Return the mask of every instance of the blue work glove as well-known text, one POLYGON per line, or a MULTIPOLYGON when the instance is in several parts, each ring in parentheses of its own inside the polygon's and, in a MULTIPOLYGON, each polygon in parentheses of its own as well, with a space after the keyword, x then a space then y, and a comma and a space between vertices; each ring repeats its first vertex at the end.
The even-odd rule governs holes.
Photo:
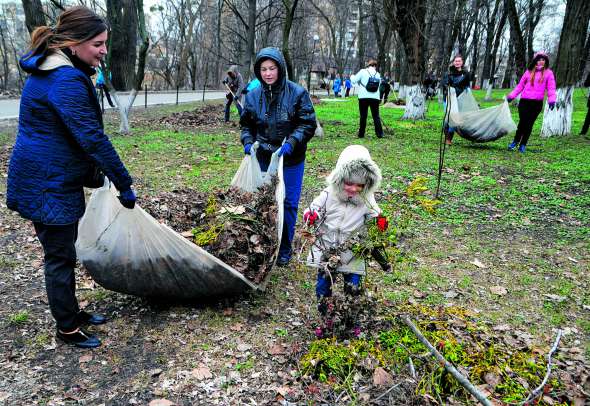
POLYGON ((508 103, 511 103, 514 99, 511 97, 507 96, 506 99, 508 103))
POLYGON ((293 151, 293 149, 292 145, 288 143, 284 143, 281 147, 278 154, 279 157, 284 155, 286 156, 290 155, 293 151))
POLYGON ((136 200, 136 196, 132 189, 128 189, 128 190, 121 192, 118 198, 120 202, 125 208, 132 209, 134 208, 136 200))
POLYGON ((555 102, 549 102, 548 105, 549 105, 549 109, 552 110, 553 110, 555 106, 555 102))
POLYGON ((253 144, 252 143, 248 143, 244 145, 244 152, 246 155, 250 155, 251 153, 251 149, 253 144))

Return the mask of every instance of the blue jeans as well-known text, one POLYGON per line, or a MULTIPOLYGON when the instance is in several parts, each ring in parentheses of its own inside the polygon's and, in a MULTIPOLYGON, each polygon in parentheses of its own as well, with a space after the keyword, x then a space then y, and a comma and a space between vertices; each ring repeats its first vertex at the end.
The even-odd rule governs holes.
MULTIPOLYGON (((283 167, 283 172, 285 187, 284 214, 284 219, 281 243, 279 251, 279 258, 287 260, 291 259, 292 249, 292 245, 297 217, 298 205, 300 198, 304 172, 305 161, 293 166, 287 166, 283 167)), ((270 162, 264 162, 260 161, 260 166, 262 171, 266 171, 270 162)))
MULTIPOLYGON (((321 271, 318 273, 316 285, 316 295, 319 299, 322 297, 332 297, 332 279, 337 277, 337 273, 332 273, 332 278, 328 275, 325 272, 321 271)), ((354 292, 359 290, 360 285, 361 275, 355 274, 343 274, 343 278, 345 283, 345 293, 354 295, 354 292)))

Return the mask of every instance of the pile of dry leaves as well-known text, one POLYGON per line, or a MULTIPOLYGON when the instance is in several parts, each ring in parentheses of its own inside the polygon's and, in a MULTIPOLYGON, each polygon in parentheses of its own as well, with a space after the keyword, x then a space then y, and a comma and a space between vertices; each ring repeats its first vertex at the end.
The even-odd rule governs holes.
POLYGON ((184 111, 170 114, 169 116, 163 118, 160 122, 170 127, 174 128, 181 127, 191 127, 207 125, 218 125, 223 123, 223 106, 220 104, 207 104, 190 111, 184 111))
POLYGON ((231 187, 228 191, 217 191, 211 194, 206 194, 188 189, 162 193, 154 197, 146 198, 142 207, 152 216, 200 246, 241 273, 251 281, 258 284, 263 281, 273 265, 278 244, 277 223, 278 210, 274 194, 276 181, 262 187, 255 193, 246 193, 231 187))

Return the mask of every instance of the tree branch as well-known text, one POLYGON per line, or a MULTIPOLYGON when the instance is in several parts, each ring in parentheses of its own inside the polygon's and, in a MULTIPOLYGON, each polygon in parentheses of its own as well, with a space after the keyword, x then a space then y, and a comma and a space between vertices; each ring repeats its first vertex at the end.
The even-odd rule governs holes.
POLYGON ((403 315, 401 319, 412 331, 423 345, 425 345, 433 356, 442 364, 443 364, 445 369, 464 387, 484 406, 492 406, 491 402, 465 377, 450 363, 445 359, 441 353, 436 350, 432 344, 431 344, 411 321, 408 316, 403 315))

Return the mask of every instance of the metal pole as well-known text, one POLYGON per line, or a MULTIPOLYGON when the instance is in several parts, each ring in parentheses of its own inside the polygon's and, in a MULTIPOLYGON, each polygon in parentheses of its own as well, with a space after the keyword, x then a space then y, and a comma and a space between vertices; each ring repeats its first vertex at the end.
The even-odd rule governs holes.
POLYGON ((177 84, 176 93, 176 105, 180 104, 179 103, 179 87, 177 84))
POLYGON ((147 109, 147 85, 145 85, 144 88, 144 108, 147 109))

